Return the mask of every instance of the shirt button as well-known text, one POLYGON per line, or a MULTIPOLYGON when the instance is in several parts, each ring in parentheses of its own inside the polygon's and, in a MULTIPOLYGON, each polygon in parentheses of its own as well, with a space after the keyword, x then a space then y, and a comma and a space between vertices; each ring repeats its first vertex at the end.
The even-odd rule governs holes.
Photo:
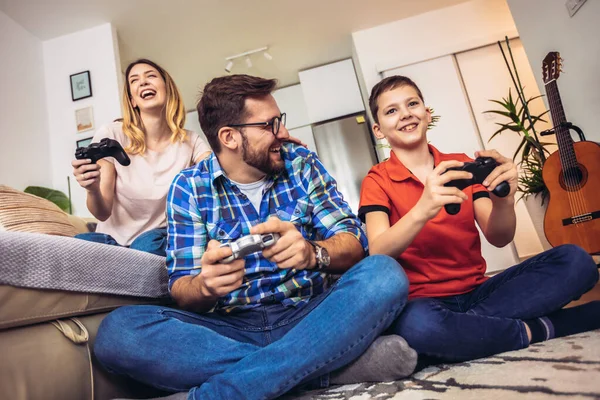
POLYGON ((221 237, 222 236, 226 234, 225 233, 223 230, 219 230, 218 233, 221 237))
POLYGON ((300 210, 297 210, 297 208, 294 212, 294 214, 300 214, 300 210))

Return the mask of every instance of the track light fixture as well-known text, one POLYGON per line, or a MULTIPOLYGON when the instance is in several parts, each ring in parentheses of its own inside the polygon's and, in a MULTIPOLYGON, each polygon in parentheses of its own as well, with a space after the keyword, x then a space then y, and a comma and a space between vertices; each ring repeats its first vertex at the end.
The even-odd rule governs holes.
POLYGON ((229 60, 231 61, 228 61, 225 67, 225 71, 229 73, 231 72, 233 65, 233 61, 229 60))
POLYGON ((251 55, 262 52, 264 57, 268 60, 272 60, 273 58, 270 53, 267 53, 268 47, 263 47, 252 50, 231 56, 224 58, 227 62, 225 69, 226 73, 231 73, 234 64, 234 60, 240 58, 245 57, 245 61, 248 68, 252 68, 253 64, 250 58, 251 55))

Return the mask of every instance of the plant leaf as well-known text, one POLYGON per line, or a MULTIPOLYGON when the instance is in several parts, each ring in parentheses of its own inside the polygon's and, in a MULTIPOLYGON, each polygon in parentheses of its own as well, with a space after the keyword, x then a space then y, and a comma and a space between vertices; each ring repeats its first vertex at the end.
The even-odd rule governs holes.
POLYGON ((62 211, 69 212, 69 199, 63 192, 56 190, 38 186, 29 186, 23 191, 25 192, 48 200, 59 207, 62 211))

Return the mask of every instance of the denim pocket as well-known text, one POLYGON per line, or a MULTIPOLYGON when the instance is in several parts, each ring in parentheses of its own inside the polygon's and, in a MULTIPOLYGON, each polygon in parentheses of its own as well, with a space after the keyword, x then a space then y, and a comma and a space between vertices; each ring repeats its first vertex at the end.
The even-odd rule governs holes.
POLYGON ((223 243, 238 239, 242 236, 242 228, 240 220, 227 219, 223 219, 214 224, 207 224, 207 228, 209 237, 223 243))

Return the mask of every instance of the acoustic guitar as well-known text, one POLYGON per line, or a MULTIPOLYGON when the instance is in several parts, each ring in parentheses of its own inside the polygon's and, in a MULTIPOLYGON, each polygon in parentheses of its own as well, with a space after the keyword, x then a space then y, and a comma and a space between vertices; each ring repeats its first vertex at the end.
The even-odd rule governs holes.
POLYGON ((566 119, 557 85, 557 80, 560 74, 561 60, 558 52, 551 52, 543 59, 543 78, 559 150, 550 156, 544 164, 542 174, 544 182, 550 193, 550 198, 544 221, 544 230, 548 241, 553 246, 569 243, 579 245, 591 254, 600 253, 600 144, 588 141, 573 142, 566 119))

